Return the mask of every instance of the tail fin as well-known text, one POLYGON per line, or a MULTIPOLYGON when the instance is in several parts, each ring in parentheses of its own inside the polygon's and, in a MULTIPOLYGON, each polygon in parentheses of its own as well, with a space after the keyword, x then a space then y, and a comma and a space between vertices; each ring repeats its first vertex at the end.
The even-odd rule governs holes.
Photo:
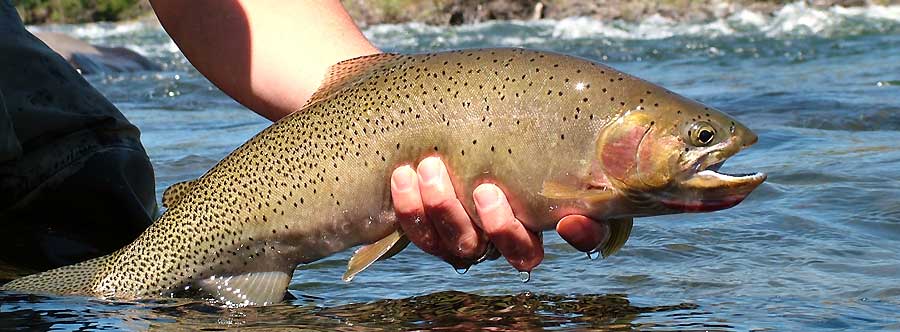
POLYGON ((34 293, 68 295, 93 295, 93 289, 96 282, 99 278, 98 275, 102 268, 107 266, 111 256, 108 255, 72 265, 63 267, 27 276, 14 280, 0 287, 0 290, 28 293, 34 293))

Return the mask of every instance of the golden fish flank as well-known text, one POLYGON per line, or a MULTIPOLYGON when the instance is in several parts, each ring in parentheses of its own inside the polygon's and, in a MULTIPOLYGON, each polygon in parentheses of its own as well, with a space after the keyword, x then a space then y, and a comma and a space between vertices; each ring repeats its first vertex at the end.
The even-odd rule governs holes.
MULTIPOLYGON (((551 230, 562 215, 577 213, 612 222, 612 239, 602 253, 613 254, 627 239, 633 217, 722 209, 736 205, 766 178, 763 174, 732 176, 716 172, 718 164, 757 140, 753 132, 723 113, 606 66, 575 57, 523 49, 479 49, 415 55, 382 54, 348 60, 335 65, 323 86, 303 109, 275 123, 235 150, 200 178, 167 191, 169 209, 133 243, 105 257, 19 279, 3 287, 8 290, 131 298, 204 294, 232 304, 267 304, 281 299, 296 265, 311 262, 355 245, 375 243, 358 252, 345 278, 349 279, 377 259, 394 254, 407 243, 394 222, 388 180, 393 168, 438 153, 449 166, 458 193, 471 194, 475 184, 485 180, 499 182, 515 201, 511 202, 517 215, 527 216, 529 230, 551 230)), ((470 196, 462 197, 469 213, 475 210, 470 196)))

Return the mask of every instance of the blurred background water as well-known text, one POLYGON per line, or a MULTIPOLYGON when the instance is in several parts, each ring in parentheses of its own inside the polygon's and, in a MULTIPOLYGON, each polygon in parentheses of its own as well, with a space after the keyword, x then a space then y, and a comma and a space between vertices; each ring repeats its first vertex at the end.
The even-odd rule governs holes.
MULTIPOLYGON (((226 309, 190 300, 115 302, 76 297, 52 297, 0 294, 0 329, 82 330, 161 329, 205 330, 301 328, 343 330, 445 328, 449 329, 772 330, 900 330, 900 6, 814 9, 797 2, 769 16, 747 11, 707 23, 679 23, 657 16, 635 23, 578 18, 521 22, 495 22, 455 27, 436 27, 419 24, 381 25, 366 28, 366 35, 385 51, 418 52, 471 47, 518 46, 563 52, 597 60, 728 112, 756 131, 761 141, 728 162, 725 172, 765 171, 771 176, 746 202, 728 211, 637 219, 631 240, 619 254, 601 261, 590 261, 553 234, 545 234, 546 258, 525 284, 503 260, 481 264, 458 276, 450 266, 413 248, 374 267, 347 285, 340 280, 349 251, 299 268, 289 289, 297 299, 266 308, 226 309)), ((118 23, 31 27, 69 33, 101 46, 128 46, 163 66, 162 72, 103 74, 86 77, 143 130, 143 141, 156 169, 158 194, 174 182, 195 178, 269 123, 229 99, 195 71, 160 27, 152 23, 118 23)))

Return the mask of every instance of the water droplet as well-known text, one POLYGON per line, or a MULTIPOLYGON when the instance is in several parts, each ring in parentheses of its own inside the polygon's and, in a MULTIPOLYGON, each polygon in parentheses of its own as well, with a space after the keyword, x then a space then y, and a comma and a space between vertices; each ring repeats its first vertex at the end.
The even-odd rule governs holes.
POLYGON ((470 267, 466 267, 464 268, 455 268, 456 273, 460 275, 466 274, 468 271, 470 267))
POLYGON ((521 271, 519 272, 519 276, 520 280, 524 283, 527 283, 530 279, 530 272, 526 271, 521 271))
POLYGON ((591 260, 598 260, 601 256, 599 251, 597 250, 593 250, 589 252, 587 252, 587 257, 591 260))

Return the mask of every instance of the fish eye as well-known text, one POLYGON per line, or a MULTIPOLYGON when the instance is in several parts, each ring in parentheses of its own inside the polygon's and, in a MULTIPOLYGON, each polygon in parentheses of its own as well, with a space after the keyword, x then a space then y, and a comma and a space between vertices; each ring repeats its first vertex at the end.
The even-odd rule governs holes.
POLYGON ((689 132, 690 139, 693 145, 698 146, 706 146, 712 143, 716 135, 716 131, 709 123, 702 122, 694 124, 689 132))

